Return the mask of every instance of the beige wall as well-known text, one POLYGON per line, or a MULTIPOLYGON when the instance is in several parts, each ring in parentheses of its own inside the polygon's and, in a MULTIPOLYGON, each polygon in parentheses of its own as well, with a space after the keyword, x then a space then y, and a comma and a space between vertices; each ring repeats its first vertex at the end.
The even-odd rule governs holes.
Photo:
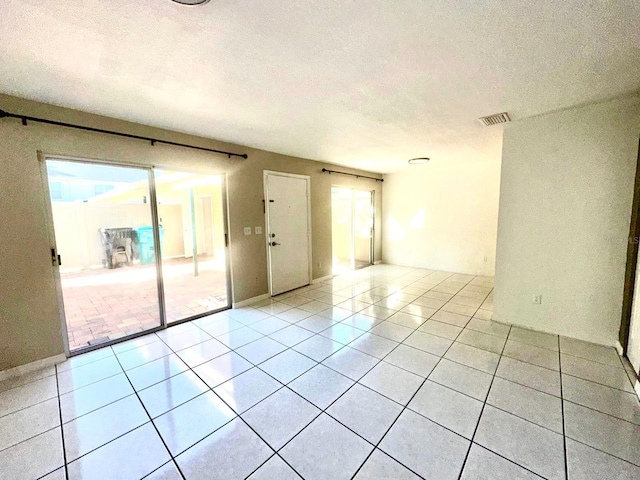
POLYGON ((383 257, 385 263, 480 275, 494 275, 500 179, 500 152, 491 160, 479 160, 448 165, 445 160, 434 159, 429 164, 413 166, 406 171, 385 175, 383 257))
MULTIPOLYGON (((0 276, 0 371, 61 353, 63 347, 53 271, 50 261, 51 239, 46 221, 44 185, 36 152, 40 150, 47 154, 109 160, 208 173, 226 173, 228 188, 233 296, 235 302, 267 293, 266 253, 264 236, 243 236, 243 226, 264 226, 263 199, 263 173, 265 169, 311 176, 313 278, 331 274, 331 198, 330 189, 332 184, 376 190, 376 209, 380 220, 382 195, 381 182, 320 173, 325 164, 157 129, 24 100, 0 94, 0 108, 11 112, 160 138, 249 154, 247 161, 206 152, 157 144, 153 146, 143 141, 33 123, 25 127, 17 119, 0 120, 0 243, 3 247, 3 259, 0 276)), ((381 259, 380 227, 377 231, 375 259, 381 259)), ((364 172, 341 168, 355 173, 368 174, 364 172)))
POLYGON ((626 257, 640 125, 640 98, 633 96, 598 104, 580 107, 523 120, 507 125, 504 136, 496 272, 494 319, 608 345, 616 344, 620 322, 626 257), (532 305, 533 293, 542 294, 542 305, 532 305))

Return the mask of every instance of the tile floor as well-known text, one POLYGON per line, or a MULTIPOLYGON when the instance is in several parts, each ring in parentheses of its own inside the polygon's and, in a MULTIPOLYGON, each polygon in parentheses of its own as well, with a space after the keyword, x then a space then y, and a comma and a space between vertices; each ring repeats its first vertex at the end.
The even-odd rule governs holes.
POLYGON ((247 308, 231 310, 80 356, 54 367, 0 383, 0 477, 11 479, 242 479, 496 479, 640 479, 640 406, 619 357, 613 349, 491 322, 493 279, 419 269, 380 265, 306 287, 247 308))
MULTIPOLYGON (((74 350, 144 331, 160 325, 156 272, 155 265, 138 265, 124 266, 114 269, 100 269, 61 273, 61 279, 70 349, 74 350)), ((204 256, 199 262, 199 276, 193 276, 192 258, 172 259, 162 261, 167 321, 171 322, 227 307, 225 262, 204 256)))

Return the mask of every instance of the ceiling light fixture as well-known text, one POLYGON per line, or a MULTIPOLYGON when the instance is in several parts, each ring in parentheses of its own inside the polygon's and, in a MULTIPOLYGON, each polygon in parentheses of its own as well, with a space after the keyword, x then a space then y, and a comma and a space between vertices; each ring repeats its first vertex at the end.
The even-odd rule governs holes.
POLYGON ((183 5, 193 6, 202 5, 207 3, 211 0, 171 0, 174 2, 183 5))
POLYGON ((408 160, 408 163, 413 165, 420 164, 424 164, 430 161, 430 158, 426 157, 418 157, 420 158, 415 158, 408 160))

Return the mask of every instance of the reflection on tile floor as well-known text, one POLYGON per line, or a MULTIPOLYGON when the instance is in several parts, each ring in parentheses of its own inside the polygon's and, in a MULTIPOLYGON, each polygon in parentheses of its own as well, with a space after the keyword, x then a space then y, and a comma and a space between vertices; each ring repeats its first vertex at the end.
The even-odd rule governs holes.
POLYGON ((0 470, 2 478, 235 479, 348 479, 408 478, 466 479, 572 479, 640 479, 640 406, 620 360, 613 349, 491 322, 493 279, 380 264, 291 292, 246 308, 231 310, 77 357, 62 364, 0 383, 0 470))

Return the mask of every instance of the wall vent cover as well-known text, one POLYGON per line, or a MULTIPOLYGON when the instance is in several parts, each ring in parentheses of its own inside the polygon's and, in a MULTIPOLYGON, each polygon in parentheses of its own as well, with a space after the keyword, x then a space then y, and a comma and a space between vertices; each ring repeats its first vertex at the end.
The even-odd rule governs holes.
POLYGON ((508 113, 505 112, 482 117, 478 120, 485 126, 490 126, 499 124, 510 123, 510 118, 508 113))

